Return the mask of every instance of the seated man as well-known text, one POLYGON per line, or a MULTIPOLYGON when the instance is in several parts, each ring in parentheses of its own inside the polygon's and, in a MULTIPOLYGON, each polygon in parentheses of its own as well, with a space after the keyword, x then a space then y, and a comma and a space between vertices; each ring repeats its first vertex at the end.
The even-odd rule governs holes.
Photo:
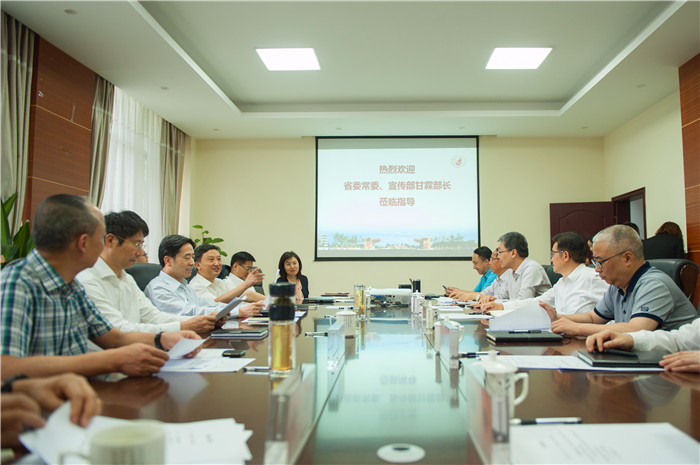
MULTIPOLYGON (((191 275, 194 264, 194 242, 189 238, 179 235, 169 235, 162 240, 159 246, 159 259, 162 269, 158 276, 151 281, 146 288, 145 293, 159 310, 176 315, 205 315, 213 311, 218 313, 226 304, 209 298, 201 297, 188 285, 186 278, 191 275)), ((239 317, 239 309, 235 308, 229 316, 239 317)), ((259 310, 255 309, 252 314, 259 314, 259 310)))
MULTIPOLYGON (((479 293, 485 289, 495 280, 497 275, 490 269, 490 259, 493 252, 487 247, 483 246, 475 249, 472 257, 473 269, 477 271, 481 277, 477 285, 473 291, 479 293)), ((445 289, 448 296, 453 292, 467 292, 455 287, 449 286, 445 289)))
MULTIPOLYGON (((222 265, 220 252, 218 246, 211 244, 201 244, 194 250, 194 260, 197 272, 188 285, 201 297, 211 299, 217 302, 227 303, 243 294, 248 297, 248 289, 264 276, 256 271, 249 273, 244 282, 234 287, 230 281, 220 279, 217 277, 221 271, 222 265)), ((264 305, 263 300, 239 306, 239 317, 246 317, 258 314, 264 305)))
POLYGON ((507 299, 507 281, 512 279, 512 271, 503 268, 496 249, 491 254, 490 262, 490 269, 496 276, 492 283, 480 292, 463 291, 457 290, 448 293, 448 296, 463 301, 470 301, 475 300, 487 302, 493 299, 507 299))
POLYGON ((200 338, 194 332, 188 331, 157 333, 123 332, 113 327, 100 313, 74 278, 83 269, 93 266, 104 246, 105 225, 102 214, 84 198, 67 194, 50 196, 40 204, 34 217, 33 228, 34 249, 26 258, 12 262, 3 269, 0 304, 2 367, 3 378, 21 374, 34 377, 69 372, 90 376, 119 371, 130 376, 146 376, 158 371, 169 357, 162 349, 169 350, 181 337, 200 338), (113 349, 100 352, 86 353, 88 340, 93 340, 99 347, 113 349))
POLYGON ((591 311, 601 299, 609 286, 594 270, 585 266, 588 247, 584 238, 575 232, 564 232, 553 237, 554 244, 550 253, 553 270, 563 276, 553 287, 540 296, 522 300, 513 300, 502 303, 491 302, 482 306, 482 310, 503 309, 508 310, 517 308, 528 302, 537 301, 545 308, 555 308, 559 314, 571 314, 591 311))
POLYGON ((106 232, 104 249, 94 266, 79 273, 77 279, 85 288, 86 292, 103 316, 107 318, 113 326, 123 331, 159 332, 164 331, 191 330, 201 334, 207 333, 215 329, 216 320, 214 311, 209 315, 199 315, 192 317, 176 315, 159 311, 139 288, 133 277, 124 271, 138 261, 143 254, 144 239, 149 233, 148 227, 144 220, 132 211, 111 212, 105 216, 106 232))
POLYGON ((686 324, 675 330, 667 331, 651 331, 643 330, 625 334, 609 330, 605 330, 588 337, 586 341, 586 345, 589 352, 596 350, 613 349, 668 352, 659 364, 669 371, 683 371, 700 373, 700 319, 695 319, 692 323, 686 324))
POLYGON ((558 315, 555 310, 548 309, 552 324, 551 331, 569 336, 587 336, 607 329, 622 332, 629 332, 660 329, 667 330, 676 329, 698 318, 696 310, 671 278, 663 272, 651 267, 644 259, 642 242, 638 234, 626 225, 613 225, 596 234, 593 241, 593 262, 602 279, 611 285, 601 301, 589 312, 570 315, 558 315), (604 325, 614 319, 614 324, 604 325))
MULTIPOLYGON (((259 270, 253 266, 255 259, 249 252, 241 251, 233 255, 230 262, 231 272, 224 280, 227 286, 234 288, 244 283, 248 278, 251 273, 258 278, 253 284, 260 284, 264 276, 259 270)), ((244 293, 248 301, 253 302, 266 299, 264 295, 257 292, 252 284, 244 293)))
POLYGON ((506 269, 512 270, 513 274, 512 279, 507 282, 506 289, 508 294, 507 298, 511 300, 522 300, 542 295, 552 287, 548 277, 543 267, 532 259, 528 258, 529 252, 527 240, 523 235, 517 232, 510 232, 503 235, 498 239, 499 245, 497 252, 502 265, 506 269))

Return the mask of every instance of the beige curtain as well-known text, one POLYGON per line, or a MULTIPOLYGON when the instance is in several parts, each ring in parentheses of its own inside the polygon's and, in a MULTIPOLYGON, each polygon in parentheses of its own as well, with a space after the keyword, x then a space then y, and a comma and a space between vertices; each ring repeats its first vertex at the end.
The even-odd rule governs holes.
POLYGON ((91 156, 91 165, 89 191, 89 197, 92 203, 100 208, 104 197, 105 177, 109 150, 110 136, 110 128, 112 120, 112 113, 114 102, 114 85, 95 73, 95 90, 92 111, 91 156))
POLYGON ((163 224, 163 236, 177 233, 178 229, 180 198, 182 183, 185 149, 188 136, 169 122, 163 120, 161 135, 161 184, 163 224))
POLYGON ((22 224, 22 216, 25 200, 28 156, 29 124, 35 33, 3 11, 2 16, 2 93, 1 180, 1 193, 3 201, 13 194, 17 193, 14 210, 10 219, 10 225, 12 232, 22 224))

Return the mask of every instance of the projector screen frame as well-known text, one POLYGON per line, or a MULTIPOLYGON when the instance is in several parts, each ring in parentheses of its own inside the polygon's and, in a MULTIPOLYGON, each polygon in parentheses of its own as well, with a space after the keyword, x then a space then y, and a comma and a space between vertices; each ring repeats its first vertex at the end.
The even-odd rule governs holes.
POLYGON ((476 201, 476 215, 477 247, 481 247, 480 187, 479 152, 479 136, 473 135, 452 135, 430 136, 422 135, 420 136, 319 136, 315 137, 316 162, 315 205, 314 246, 314 261, 407 261, 429 261, 433 260, 442 261, 472 261, 472 254, 461 256, 428 257, 412 256, 395 256, 389 257, 385 256, 373 257, 318 257, 319 233, 318 229, 319 199, 319 140, 344 139, 362 139, 366 140, 379 139, 473 139, 475 143, 476 201))

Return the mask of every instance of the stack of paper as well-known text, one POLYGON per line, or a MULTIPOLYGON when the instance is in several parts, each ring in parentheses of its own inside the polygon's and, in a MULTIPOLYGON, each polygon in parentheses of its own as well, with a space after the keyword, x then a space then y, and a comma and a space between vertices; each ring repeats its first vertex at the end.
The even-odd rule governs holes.
MULTIPOLYGON (((237 424, 234 419, 230 418, 187 423, 161 423, 165 431, 165 464, 172 464, 242 464, 253 458, 246 444, 252 433, 241 424, 237 424)), ((77 452, 87 455, 89 451, 89 437, 101 429, 124 425, 129 425, 132 421, 100 416, 94 417, 87 428, 82 428, 71 423, 69 419, 71 403, 67 402, 50 416, 44 428, 22 434, 20 439, 25 447, 50 465, 58 464, 61 452, 77 452)), ((70 456, 71 463, 80 463, 78 457, 70 456)))
POLYGON ((489 330, 496 331, 535 330, 549 331, 551 328, 551 321, 546 311, 535 302, 531 302, 524 305, 514 310, 499 315, 492 319, 489 324, 489 330))

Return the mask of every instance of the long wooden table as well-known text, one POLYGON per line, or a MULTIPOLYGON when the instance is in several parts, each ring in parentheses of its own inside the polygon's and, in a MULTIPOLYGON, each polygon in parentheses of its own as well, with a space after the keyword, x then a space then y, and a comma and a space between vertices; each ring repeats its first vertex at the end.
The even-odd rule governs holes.
MULTIPOLYGON (((371 318, 362 325, 356 337, 345 339, 345 362, 339 369, 329 371, 326 362, 327 338, 304 337, 304 331, 325 331, 330 324, 325 315, 334 312, 323 308, 310 312, 298 325, 299 334, 296 339, 297 363, 314 377, 307 396, 312 396, 303 416, 308 415, 308 431, 289 431, 290 435, 303 442, 297 463, 340 464, 384 463, 375 454, 381 446, 397 442, 415 444, 425 449, 426 456, 421 463, 443 464, 479 462, 478 457, 468 441, 466 365, 475 361, 465 359, 461 368, 451 370, 444 356, 435 356, 430 335, 425 335, 420 324, 412 319, 407 309, 381 309, 370 313, 371 318)), ((668 422, 700 441, 700 375, 646 374, 610 374, 530 369, 530 392, 525 401, 515 409, 515 416, 520 418, 578 416, 587 423, 668 422)), ((231 417, 254 432, 248 443, 253 456, 251 463, 264 463, 266 442, 272 430, 271 407, 276 400, 271 391, 280 384, 262 374, 233 373, 167 374, 145 378, 129 378, 92 382, 103 401, 105 415, 129 419, 143 418, 174 422, 185 422, 231 417)), ((503 354, 566 354, 583 348, 583 340, 567 339, 562 343, 541 346, 525 345, 501 345, 497 347, 503 354)), ((258 366, 267 366, 267 341, 211 341, 210 346, 245 348, 258 366)), ((465 323, 465 336, 459 351, 485 350, 493 347, 486 342, 483 324, 465 323)))

